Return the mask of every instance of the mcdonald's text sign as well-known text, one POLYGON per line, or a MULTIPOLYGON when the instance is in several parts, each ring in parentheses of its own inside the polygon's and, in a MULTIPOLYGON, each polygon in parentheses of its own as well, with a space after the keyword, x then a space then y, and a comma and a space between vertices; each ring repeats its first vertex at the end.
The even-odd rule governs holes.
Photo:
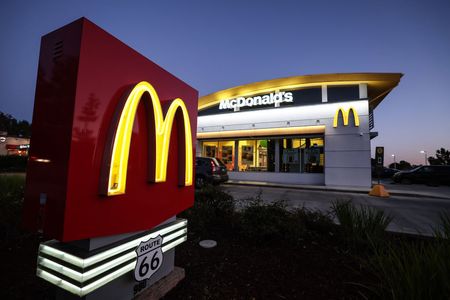
MULTIPOLYGON (((25 226, 31 229, 43 231, 46 236, 65 242, 96 237, 113 235, 150 229, 193 205, 194 196, 193 178, 198 94, 196 90, 135 51, 88 20, 82 18, 42 37, 33 120, 32 136, 26 182, 24 220, 25 226)), ((144 37, 152 42, 151 36, 144 37)))

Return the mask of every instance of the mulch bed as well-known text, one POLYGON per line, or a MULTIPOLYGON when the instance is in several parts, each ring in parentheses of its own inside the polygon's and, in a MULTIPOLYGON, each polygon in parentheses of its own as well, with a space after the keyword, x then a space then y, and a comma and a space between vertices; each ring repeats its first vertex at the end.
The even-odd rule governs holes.
POLYGON ((288 242, 277 241, 255 244, 231 237, 221 237, 217 239, 218 246, 211 249, 201 248, 198 244, 199 238, 191 236, 188 241, 176 248, 176 265, 185 268, 186 277, 176 288, 166 295, 166 299, 203 299, 207 298, 216 299, 362 299, 361 293, 367 296, 368 292, 362 285, 372 280, 370 273, 360 264, 360 260, 340 249, 333 236, 323 237, 303 241, 297 245, 288 242))
POLYGON ((2 259, 0 281, 0 299, 51 299, 53 287, 46 282, 37 278, 36 274, 37 254, 40 241, 36 235, 24 233, 21 236, 3 241, 0 246, 0 256, 2 259))
MULTIPOLYGON (((363 287, 373 279, 359 259, 342 249, 333 236, 319 236, 302 241, 294 245, 288 241, 269 241, 256 244, 228 235, 217 237, 218 246, 211 249, 204 249, 198 245, 200 238, 191 233, 188 241, 176 247, 176 265, 184 268, 187 276, 176 288, 166 295, 165 299, 362 299, 361 293, 365 295, 370 293, 363 287)), ((30 234, 28 239, 3 244, 0 252, 3 262, 0 284, 2 288, 0 294, 1 299, 53 299, 52 286, 35 276, 37 248, 40 240, 30 234)))

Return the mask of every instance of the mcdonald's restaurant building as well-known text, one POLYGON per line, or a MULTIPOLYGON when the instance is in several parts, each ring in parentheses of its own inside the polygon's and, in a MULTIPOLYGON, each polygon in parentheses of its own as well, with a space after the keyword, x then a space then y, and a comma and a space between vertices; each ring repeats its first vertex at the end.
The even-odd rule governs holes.
POLYGON ((290 77, 253 83, 224 90, 199 98, 197 138, 197 156, 220 158, 226 166, 231 180, 271 182, 276 183, 337 186, 354 186, 369 187, 371 183, 371 140, 379 134, 370 130, 374 128, 374 110, 400 81, 402 74, 396 73, 349 73, 345 74, 326 74, 290 77))

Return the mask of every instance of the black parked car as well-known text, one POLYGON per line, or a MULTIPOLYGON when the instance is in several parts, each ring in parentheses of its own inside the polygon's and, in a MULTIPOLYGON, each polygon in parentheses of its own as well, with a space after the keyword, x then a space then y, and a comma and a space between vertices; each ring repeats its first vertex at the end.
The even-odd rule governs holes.
MULTIPOLYGON (((390 178, 395 174, 401 170, 390 168, 383 167, 383 168, 380 174, 380 178, 390 178)), ((373 179, 377 179, 378 177, 377 169, 376 167, 372 167, 372 177, 373 179)))
POLYGON ((416 183, 423 183, 431 185, 447 184, 450 185, 450 166, 422 166, 406 171, 401 171, 393 175, 392 179, 397 183, 403 183, 407 184, 416 183))
POLYGON ((225 164, 221 160, 217 158, 203 157, 196 157, 196 176, 195 183, 196 187, 201 187, 208 183, 212 184, 216 184, 228 181, 228 177, 227 170, 225 164))

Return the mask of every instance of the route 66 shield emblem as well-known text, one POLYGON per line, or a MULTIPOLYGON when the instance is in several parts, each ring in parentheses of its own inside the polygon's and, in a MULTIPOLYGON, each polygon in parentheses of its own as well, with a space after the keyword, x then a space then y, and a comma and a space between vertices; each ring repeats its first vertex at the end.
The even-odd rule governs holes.
POLYGON ((142 281, 151 277, 161 266, 163 261, 162 242, 162 238, 159 234, 159 236, 152 238, 147 241, 141 242, 136 249, 137 256, 137 260, 135 269, 134 274, 136 281, 142 281))

